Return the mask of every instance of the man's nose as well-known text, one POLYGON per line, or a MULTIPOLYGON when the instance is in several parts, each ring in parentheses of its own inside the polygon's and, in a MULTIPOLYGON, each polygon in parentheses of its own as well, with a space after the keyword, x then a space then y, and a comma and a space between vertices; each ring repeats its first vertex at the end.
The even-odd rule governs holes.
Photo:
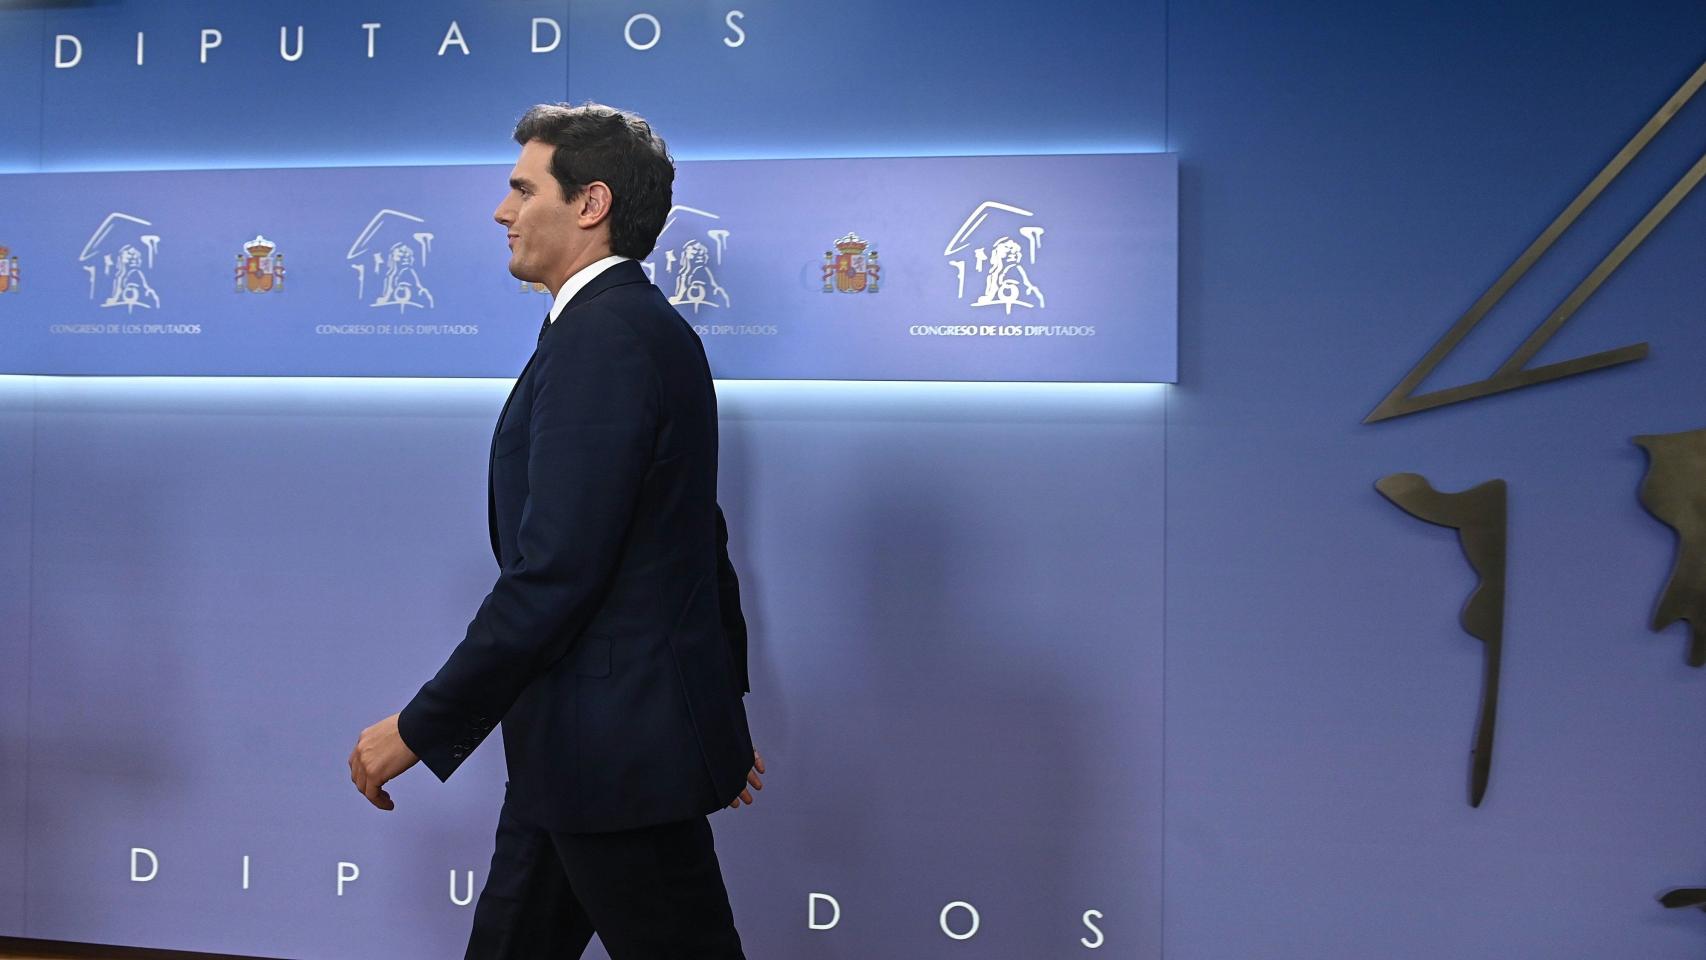
POLYGON ((507 200, 496 208, 493 214, 493 219, 497 222, 507 227, 513 222, 513 215, 509 212, 507 200))

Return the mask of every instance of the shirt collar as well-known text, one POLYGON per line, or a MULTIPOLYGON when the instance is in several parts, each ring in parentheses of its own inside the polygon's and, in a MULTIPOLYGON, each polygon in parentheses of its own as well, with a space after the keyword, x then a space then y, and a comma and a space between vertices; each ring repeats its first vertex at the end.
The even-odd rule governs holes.
POLYGON ((617 255, 612 255, 585 266, 570 277, 558 291, 549 314, 549 320, 554 323, 575 295, 594 279, 609 268, 630 258, 617 255))

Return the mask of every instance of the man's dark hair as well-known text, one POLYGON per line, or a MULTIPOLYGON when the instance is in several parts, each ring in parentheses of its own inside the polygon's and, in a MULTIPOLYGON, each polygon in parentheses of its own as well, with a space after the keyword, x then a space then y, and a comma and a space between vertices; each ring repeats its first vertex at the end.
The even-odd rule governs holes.
POLYGON ((567 202, 574 202, 590 182, 602 181, 610 187, 612 202, 609 218, 611 253, 641 260, 652 252, 671 206, 674 168, 665 144, 642 117, 590 102, 578 106, 562 103, 535 105, 521 118, 513 134, 518 145, 537 140, 554 146, 550 168, 567 202))

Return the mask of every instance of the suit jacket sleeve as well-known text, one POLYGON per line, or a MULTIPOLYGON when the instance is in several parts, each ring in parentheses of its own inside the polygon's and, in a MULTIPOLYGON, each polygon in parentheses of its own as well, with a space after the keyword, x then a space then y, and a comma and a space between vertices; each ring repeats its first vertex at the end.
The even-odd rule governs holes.
POLYGON ((659 384, 645 348, 620 317, 588 305, 577 310, 565 329, 553 329, 542 341, 535 360, 527 468, 528 496, 521 513, 517 558, 503 570, 446 663, 402 711, 398 727, 403 740, 441 780, 448 778, 505 714, 527 685, 568 652, 599 608, 614 573, 640 488, 652 459, 659 414, 659 384))
POLYGON ((741 686, 742 693, 751 691, 747 662, 747 627, 740 604, 739 582, 728 553, 728 529, 723 512, 719 505, 716 511, 717 525, 719 602, 722 627, 741 686))

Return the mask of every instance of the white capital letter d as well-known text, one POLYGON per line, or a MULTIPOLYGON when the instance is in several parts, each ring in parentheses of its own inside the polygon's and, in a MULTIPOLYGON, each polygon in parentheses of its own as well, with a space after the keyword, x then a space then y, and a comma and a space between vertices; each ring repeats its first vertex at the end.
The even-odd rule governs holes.
POLYGON ((814 930, 825 930, 833 928, 838 924, 841 912, 839 902, 831 895, 813 892, 809 894, 808 907, 808 928, 814 930), (820 901, 829 903, 833 911, 831 919, 826 923, 820 923, 817 918, 817 906, 820 901))
POLYGON ((154 852, 146 848, 134 847, 130 850, 131 862, 131 870, 130 879, 135 882, 147 882, 153 880, 157 875, 159 867, 158 860, 154 852), (141 875, 139 871, 139 857, 146 857, 150 864, 150 869, 146 876, 141 875))
POLYGON ((82 45, 79 38, 74 35, 58 34, 55 38, 55 67, 59 69, 73 68, 79 64, 83 53, 82 45), (68 61, 65 56, 66 45, 69 41, 74 53, 68 61))
POLYGON ((535 17, 532 21, 532 38, 531 52, 536 54, 552 52, 559 47, 561 40, 561 28, 557 21, 551 18, 535 17), (549 45, 542 45, 540 39, 540 27, 543 25, 549 26, 553 32, 553 38, 549 45))

